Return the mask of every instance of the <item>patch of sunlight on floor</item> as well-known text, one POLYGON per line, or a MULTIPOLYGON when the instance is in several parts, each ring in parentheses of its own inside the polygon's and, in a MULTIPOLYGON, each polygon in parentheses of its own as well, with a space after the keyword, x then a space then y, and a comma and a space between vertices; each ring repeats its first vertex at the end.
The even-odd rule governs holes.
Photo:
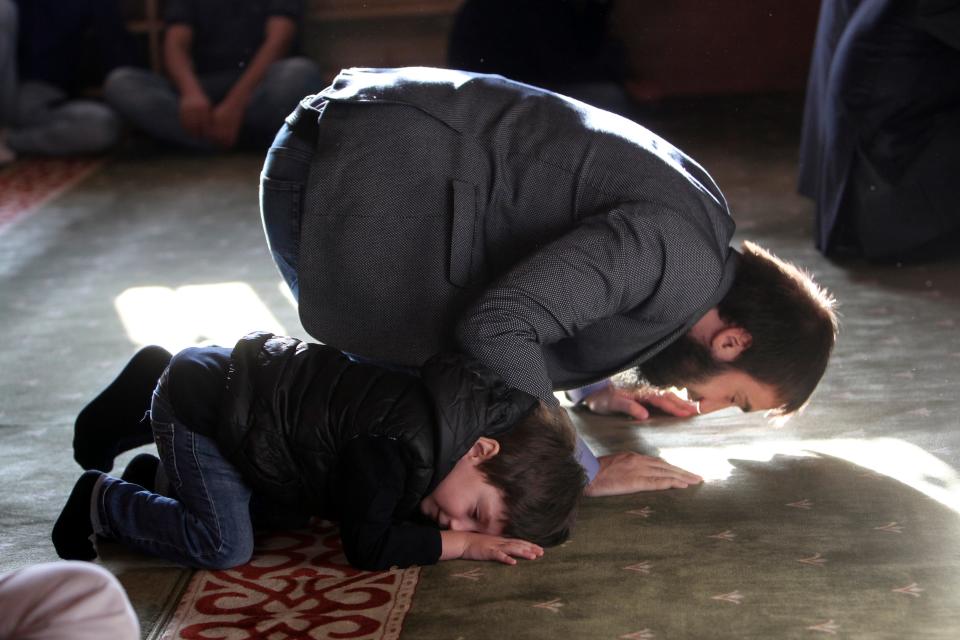
POLYGON ((920 447, 897 438, 863 439, 787 440, 759 442, 754 444, 704 447, 665 447, 660 450, 660 456, 677 466, 701 475, 706 482, 723 480, 728 477, 734 468, 729 459, 741 459, 767 461, 778 455, 808 456, 822 454, 841 459, 903 483, 960 514, 960 476, 951 466, 920 447))
POLYGON ((280 292, 292 307, 296 310, 298 309, 298 303, 292 292, 290 288, 285 281, 281 280, 278 284, 278 288, 280 292))
POLYGON ((285 335, 286 331, 249 284, 242 282, 225 282, 220 283, 182 286, 176 289, 155 286, 129 288, 116 297, 114 304, 130 340, 137 345, 157 344, 174 353, 186 347, 207 344, 231 347, 244 335, 254 330, 263 330, 285 335))

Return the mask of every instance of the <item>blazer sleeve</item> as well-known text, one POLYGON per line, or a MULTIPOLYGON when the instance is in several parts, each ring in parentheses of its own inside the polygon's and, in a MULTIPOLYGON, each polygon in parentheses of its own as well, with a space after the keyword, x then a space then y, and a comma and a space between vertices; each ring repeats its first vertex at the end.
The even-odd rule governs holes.
POLYGON ((457 339, 461 348, 497 373, 509 384, 549 402, 555 402, 542 346, 573 336, 594 322, 640 306, 661 287, 665 267, 669 259, 667 245, 672 235, 684 235, 670 229, 680 224, 678 215, 652 212, 647 220, 636 220, 636 213, 617 209, 605 215, 594 216, 523 261, 487 290, 460 320, 457 329, 457 339))
POLYGON ((344 448, 340 464, 341 482, 343 489, 340 529, 344 553, 353 566, 366 570, 385 570, 395 566, 426 565, 438 562, 442 551, 441 535, 439 529, 398 519, 395 513, 403 495, 406 475, 402 445, 398 440, 385 437, 361 437, 353 438, 344 448))

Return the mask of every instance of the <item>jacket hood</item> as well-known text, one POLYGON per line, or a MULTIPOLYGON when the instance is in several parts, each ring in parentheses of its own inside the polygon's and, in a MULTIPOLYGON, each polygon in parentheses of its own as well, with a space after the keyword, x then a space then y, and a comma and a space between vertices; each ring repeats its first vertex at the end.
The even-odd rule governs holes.
POLYGON ((421 369, 422 379, 433 401, 436 427, 436 469, 428 491, 432 491, 481 435, 494 438, 510 429, 516 422, 534 409, 538 402, 534 396, 506 385, 499 376, 468 357, 455 354, 442 354, 429 359, 421 369))

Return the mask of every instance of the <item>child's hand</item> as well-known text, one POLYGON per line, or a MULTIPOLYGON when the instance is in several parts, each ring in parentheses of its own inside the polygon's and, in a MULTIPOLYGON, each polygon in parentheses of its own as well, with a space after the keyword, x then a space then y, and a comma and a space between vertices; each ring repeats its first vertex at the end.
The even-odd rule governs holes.
POLYGON ((472 532, 454 531, 441 531, 442 545, 441 560, 459 558, 477 560, 487 560, 496 561, 515 566, 517 557, 533 560, 542 556, 544 552, 541 546, 522 540, 472 532))

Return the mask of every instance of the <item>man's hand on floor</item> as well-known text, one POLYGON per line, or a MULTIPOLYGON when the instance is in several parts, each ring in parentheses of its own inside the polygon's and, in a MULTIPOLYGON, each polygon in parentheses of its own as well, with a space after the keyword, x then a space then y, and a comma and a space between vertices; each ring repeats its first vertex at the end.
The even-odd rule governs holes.
POLYGON ((689 417, 698 414, 697 404, 683 399, 671 392, 648 387, 624 388, 611 384, 585 398, 581 401, 588 409, 599 414, 623 413, 637 420, 647 420, 650 416, 649 405, 669 415, 680 417, 689 417))
POLYGON ((699 476, 676 467, 657 457, 647 456, 632 452, 625 452, 598 457, 600 469, 594 479, 587 487, 584 494, 591 497, 627 494, 636 492, 688 487, 689 485, 702 483, 703 479, 699 476))

